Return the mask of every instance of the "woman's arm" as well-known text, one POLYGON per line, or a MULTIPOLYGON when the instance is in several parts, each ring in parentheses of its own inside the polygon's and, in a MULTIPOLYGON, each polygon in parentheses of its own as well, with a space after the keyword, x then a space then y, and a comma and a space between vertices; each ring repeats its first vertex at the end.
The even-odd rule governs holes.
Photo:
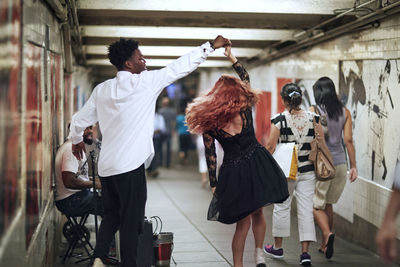
POLYGON ((211 134, 207 133, 203 133, 203 140, 205 148, 205 155, 209 174, 210 186, 214 192, 216 185, 217 187, 216 168, 217 158, 216 154, 215 141, 214 137, 211 134))
POLYGON ((236 72, 239 76, 242 81, 249 83, 250 81, 248 72, 247 72, 243 66, 231 52, 231 46, 227 46, 225 50, 224 54, 233 64, 232 66, 236 72))
POLYGON ((350 165, 349 178, 351 182, 355 181, 358 175, 356 166, 355 151, 355 150, 352 137, 352 120, 350 112, 346 107, 345 111, 345 115, 346 119, 344 126, 344 134, 343 132, 344 137, 344 141, 348 154, 350 162, 350 165))
POLYGON ((238 61, 236 57, 231 53, 231 46, 226 46, 225 49, 224 55, 228 57, 227 58, 233 63, 231 64, 235 64, 238 61))

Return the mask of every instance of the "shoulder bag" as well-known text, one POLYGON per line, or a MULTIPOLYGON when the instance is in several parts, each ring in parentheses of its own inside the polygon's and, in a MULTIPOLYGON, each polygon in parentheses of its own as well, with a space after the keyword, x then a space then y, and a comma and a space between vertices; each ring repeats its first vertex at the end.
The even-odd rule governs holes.
POLYGON ((322 181, 326 181, 335 178, 335 168, 333 159, 328 147, 326 146, 325 142, 321 141, 317 129, 317 124, 314 118, 313 120, 314 130, 315 134, 314 139, 310 142, 311 148, 309 158, 314 164, 315 175, 317 180, 322 181))

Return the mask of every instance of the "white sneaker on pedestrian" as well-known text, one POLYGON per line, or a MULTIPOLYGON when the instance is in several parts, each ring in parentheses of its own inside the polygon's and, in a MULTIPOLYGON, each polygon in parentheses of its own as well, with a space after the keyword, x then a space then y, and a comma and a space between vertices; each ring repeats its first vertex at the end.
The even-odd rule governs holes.
POLYGON ((267 267, 264 256, 264 253, 262 249, 260 248, 256 248, 255 251, 254 255, 256 266, 257 267, 267 267))
POLYGON ((104 265, 100 258, 96 258, 92 266, 93 267, 104 267, 107 265, 104 265))

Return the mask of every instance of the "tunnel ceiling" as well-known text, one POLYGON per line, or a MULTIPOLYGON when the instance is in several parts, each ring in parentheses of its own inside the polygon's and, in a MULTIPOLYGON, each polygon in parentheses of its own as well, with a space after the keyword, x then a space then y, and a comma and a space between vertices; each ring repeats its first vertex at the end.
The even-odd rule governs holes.
MULTIPOLYGON (((350 13, 333 20, 335 16, 353 7, 357 1, 351 0, 331 0, 327 1, 315 0, 282 0, 278 1, 266 0, 235 1, 231 0, 203 0, 199 1, 185 0, 78 0, 77 5, 77 12, 81 33, 84 52, 87 64, 92 67, 99 77, 113 76, 115 71, 108 61, 106 56, 107 46, 121 37, 137 39, 140 43, 140 48, 146 59, 149 68, 158 68, 164 66, 173 59, 185 53, 194 47, 214 38, 219 34, 231 39, 233 46, 233 51, 236 56, 246 61, 252 62, 264 57, 267 51, 278 50, 298 42, 301 38, 340 26, 356 19, 358 14, 350 13), (319 28, 312 27, 325 23, 319 28)), ((219 49, 209 57, 207 61, 200 66, 203 68, 231 66, 223 56, 223 50, 219 49)))

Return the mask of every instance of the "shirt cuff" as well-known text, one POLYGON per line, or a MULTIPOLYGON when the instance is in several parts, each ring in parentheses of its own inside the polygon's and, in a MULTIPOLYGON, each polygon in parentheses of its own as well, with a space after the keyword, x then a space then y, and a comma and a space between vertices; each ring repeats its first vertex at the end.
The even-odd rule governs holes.
POLYGON ((76 137, 71 137, 72 143, 73 144, 77 144, 83 141, 83 136, 78 136, 76 137))
POLYGON ((207 42, 202 45, 201 46, 202 49, 206 56, 207 56, 214 51, 216 50, 212 48, 210 42, 207 42))

